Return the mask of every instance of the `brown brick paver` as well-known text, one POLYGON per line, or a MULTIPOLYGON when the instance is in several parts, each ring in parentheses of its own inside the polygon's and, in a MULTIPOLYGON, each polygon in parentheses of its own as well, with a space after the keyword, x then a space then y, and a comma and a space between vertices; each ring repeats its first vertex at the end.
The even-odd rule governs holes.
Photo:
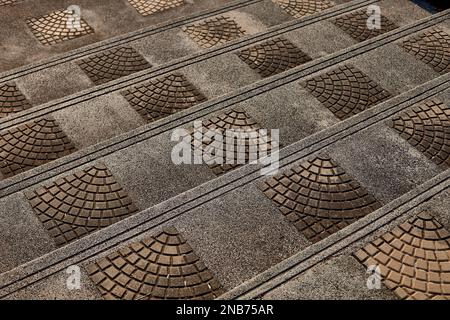
POLYGON ((283 38, 275 38, 277 39, 270 40, 249 48, 240 51, 237 55, 253 69, 257 71, 262 77, 268 77, 282 72, 312 60, 310 57, 294 45, 289 41, 283 38))
POLYGON ((319 241, 347 226, 371 212, 381 207, 380 203, 372 196, 356 181, 347 174, 332 159, 325 155, 321 155, 310 161, 304 161, 299 165, 262 183, 260 188, 268 198, 274 202, 288 219, 307 238, 313 242, 319 241))
POLYGON ((322 104, 335 114, 336 117, 342 120, 346 119, 363 111, 389 98, 390 94, 385 90, 356 68, 350 65, 344 65, 307 81, 303 84, 322 104))
POLYGON ((144 59, 137 51, 130 47, 120 47, 111 49, 89 57, 78 62, 80 67, 97 86, 107 82, 114 80, 151 67, 151 64, 144 59))
POLYGON ((191 299, 214 299, 223 293, 222 286, 195 253, 187 242, 174 227, 169 227, 152 237, 125 247, 91 264, 87 268, 90 277, 97 286, 105 299, 191 299))
POLYGON ((395 228, 390 232, 377 239, 354 254, 358 260, 366 266, 375 265, 380 268, 382 278, 387 287, 393 290, 397 296, 403 299, 415 299, 419 300, 432 299, 450 299, 450 233, 428 213, 424 212, 395 228))

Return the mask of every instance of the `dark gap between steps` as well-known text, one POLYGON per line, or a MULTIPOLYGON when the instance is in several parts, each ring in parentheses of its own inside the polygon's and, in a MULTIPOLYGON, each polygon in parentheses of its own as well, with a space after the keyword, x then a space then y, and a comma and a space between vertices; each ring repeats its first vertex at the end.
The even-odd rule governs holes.
POLYGON ((450 8, 450 1, 446 0, 410 0, 426 10, 432 13, 436 13, 450 8))

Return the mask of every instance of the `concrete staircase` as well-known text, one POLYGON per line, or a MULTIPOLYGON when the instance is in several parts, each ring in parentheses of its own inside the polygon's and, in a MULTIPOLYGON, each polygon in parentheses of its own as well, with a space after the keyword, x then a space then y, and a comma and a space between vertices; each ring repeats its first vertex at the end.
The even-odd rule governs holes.
POLYGON ((0 72, 0 296, 4 299, 156 299, 429 299, 450 297, 450 197, 448 193, 450 156, 450 10, 433 15, 407 0, 315 0, 193 1, 163 0, 150 3, 143 0, 77 1, 82 10, 81 30, 66 29, 68 1, 26 0, 0 0, 0 19, 3 32, 0 72), (212 127, 280 129, 280 171, 274 176, 260 175, 262 165, 210 166, 206 164, 176 165, 171 159, 173 129, 191 129, 197 119, 212 127), (381 29, 369 30, 366 26, 369 5, 381 7, 381 29), (377 265, 382 286, 369 289, 367 280, 377 276, 366 272, 377 265), (73 289, 66 282, 80 268, 81 288, 73 289))

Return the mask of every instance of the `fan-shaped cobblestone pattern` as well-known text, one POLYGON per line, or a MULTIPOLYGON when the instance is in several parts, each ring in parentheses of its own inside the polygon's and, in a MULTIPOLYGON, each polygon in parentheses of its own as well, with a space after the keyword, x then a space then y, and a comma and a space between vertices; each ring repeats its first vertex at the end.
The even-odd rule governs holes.
POLYGON ((0 6, 11 5, 15 4, 18 1, 16 0, 0 0, 0 6))
POLYGON ((389 98, 390 94, 356 68, 348 65, 344 65, 329 72, 318 76, 303 83, 303 86, 307 88, 323 105, 333 112, 336 117, 342 120, 346 119, 363 111, 389 98))
POLYGON ((125 218, 138 211, 127 194, 118 183, 112 174, 102 163, 90 168, 57 180, 34 191, 25 194, 40 220, 58 245, 60 246, 80 238, 85 235, 108 226, 125 218))
POLYGON ((122 93, 134 109, 148 122, 152 122, 193 106, 208 99, 188 81, 185 76, 180 73, 175 73, 165 77, 159 78, 134 87, 122 93))
POLYGON ((438 72, 450 72, 450 35, 437 28, 432 29, 419 35, 413 36, 403 42, 403 48, 408 52, 425 63, 433 67, 434 70, 438 72))
POLYGON ((73 144, 52 117, 47 117, 25 124, 4 132, 0 133, 0 171, 4 177, 10 177, 25 171, 69 154, 76 150, 73 144))
POLYGON ((375 28, 370 30, 367 25, 367 22, 370 17, 365 9, 356 11, 350 13, 339 17, 334 20, 335 25, 336 25, 351 36, 358 41, 364 41, 395 29, 398 27, 392 22, 384 16, 381 16, 380 21, 380 29, 375 28))
POLYGON ((37 39, 44 45, 52 45, 64 41, 87 35, 95 32, 82 18, 80 21, 80 28, 68 28, 67 23, 69 19, 73 19, 72 12, 67 10, 63 11, 55 11, 47 15, 37 18, 30 18, 26 20, 27 24, 37 39))
POLYGON ((147 16, 155 13, 160 12, 183 5, 185 0, 127 0, 142 16, 147 16))
POLYGON ((277 38, 257 45, 253 47, 245 49, 238 53, 237 55, 253 69, 257 71, 262 77, 268 77, 282 72, 312 60, 308 55, 303 52, 289 41, 283 38, 277 38))
POLYGON ((221 295, 224 291, 219 283, 212 274, 193 251, 191 247, 175 228, 169 227, 150 238, 127 246, 87 266, 87 270, 92 280, 99 289, 105 299, 134 299, 138 300, 149 299, 213 299, 221 295))
POLYGON ((131 74, 151 67, 151 64, 146 61, 144 57, 143 57, 131 47, 119 47, 91 56, 78 62, 78 64, 83 71, 87 74, 94 84, 99 85, 131 74))
POLYGON ((347 226, 371 212, 381 207, 380 203, 372 196, 356 181, 345 173, 343 169, 334 163, 328 156, 321 155, 310 161, 306 161, 282 174, 277 175, 261 184, 260 187, 264 194, 274 202, 291 223, 308 239, 313 242, 319 241, 347 226))
POLYGON ((380 267, 381 277, 388 288, 392 289, 399 298, 404 299, 424 300, 433 299, 450 299, 450 233, 428 213, 423 213, 398 226, 390 232, 377 239, 360 250, 355 255, 358 260, 367 266, 373 265, 380 267))
POLYGON ((390 121, 390 126, 395 129, 398 133, 412 145, 420 151, 424 153, 427 157, 439 165, 450 166, 450 108, 440 101, 435 100, 431 100, 402 113, 390 121))
POLYGON ((271 0, 280 6, 284 10, 295 18, 299 18, 319 12, 332 7, 334 4, 333 2, 326 0, 271 0))
POLYGON ((202 122, 203 131, 201 139, 197 134, 199 132, 193 132, 193 150, 199 155, 206 154, 211 157, 211 163, 207 163, 214 174, 221 175, 232 170, 237 168, 245 163, 249 163, 256 158, 263 155, 260 151, 264 151, 269 155, 272 148, 272 143, 269 136, 269 132, 259 135, 261 129, 258 123, 246 114, 244 110, 240 108, 233 108, 217 116, 202 122), (233 143, 234 146, 232 155, 227 155, 226 138, 226 130, 230 130, 235 133, 233 143), (223 145, 213 137, 217 133, 223 137, 223 145), (218 146, 221 146, 222 155, 214 153, 218 146), (222 164, 218 164, 213 160, 221 158, 222 164), (255 152, 251 159, 250 151, 255 152))
POLYGON ((6 83, 0 86, 0 118, 3 118, 15 113, 25 110, 31 107, 31 105, 23 94, 21 93, 16 84, 12 83, 6 83))
POLYGON ((245 31, 231 18, 223 16, 208 19, 202 22, 188 26, 183 27, 183 31, 187 33, 197 44, 204 48, 208 48, 234 40, 245 35, 245 31))

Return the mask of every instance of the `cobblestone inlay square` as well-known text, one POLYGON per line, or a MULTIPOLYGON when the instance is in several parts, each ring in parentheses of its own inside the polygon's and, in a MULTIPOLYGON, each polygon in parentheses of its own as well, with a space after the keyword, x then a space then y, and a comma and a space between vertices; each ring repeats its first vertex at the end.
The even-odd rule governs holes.
POLYGON ((51 116, 50 116, 28 123, 0 133, 0 171, 4 177, 10 177, 33 168, 67 155, 77 150, 74 145, 51 116))
POLYGON ((183 74, 179 73, 174 73, 167 76, 151 80, 145 83, 138 85, 127 90, 122 93, 131 105, 143 118, 149 122, 155 121, 180 111, 191 107, 208 99, 189 82, 183 74))
POLYGON ((0 6, 11 5, 15 4, 18 1, 16 0, 0 0, 0 6))
POLYGON ((447 169, 450 165, 450 108, 440 101, 436 100, 431 100, 416 106, 398 115, 388 123, 393 128, 406 140, 413 146, 423 153, 431 160, 437 164, 442 165, 447 169))
POLYGON ((87 270, 91 279, 97 286, 105 299, 147 300, 160 299, 206 299, 211 300, 221 295, 224 291, 221 285, 195 253, 175 227, 168 227, 151 238, 129 245, 87 266, 87 270))
POLYGON ((335 116, 341 120, 346 119, 363 111, 389 98, 390 94, 385 90, 356 68, 350 65, 344 65, 307 81, 302 84, 307 89, 326 107, 335 114, 335 116))
POLYGON ((432 66, 435 71, 440 72, 450 72, 450 35, 438 28, 433 28, 421 34, 413 36, 404 41, 402 45, 405 50, 423 62, 432 66))
POLYGON ((275 38, 252 47, 240 51, 237 55, 253 69, 257 71, 262 77, 268 77, 282 72, 312 60, 309 56, 302 51, 289 41, 283 38, 275 38))
POLYGON ((197 44, 204 48, 208 48, 234 40, 243 36, 245 32, 233 19, 223 16, 220 16, 211 18, 199 23, 184 27, 182 30, 188 34, 197 44))
POLYGON ((15 83, 6 83, 1 85, 0 86, 0 118, 3 118, 15 113, 25 110, 31 107, 31 105, 27 99, 20 91, 15 83))
POLYGON ((306 161, 282 174, 277 175, 262 183, 259 186, 266 196, 274 202, 291 223, 308 239, 313 242, 319 241, 347 226, 364 216, 381 207, 380 203, 372 196, 356 181, 351 177, 327 155, 320 155, 310 161, 306 161))
POLYGON ((88 57, 77 62, 81 69, 85 72, 95 85, 100 85, 108 82, 131 74, 152 67, 150 63, 146 61, 144 57, 131 47, 117 47, 88 57))
MULTIPOLYGON (((223 164, 219 164, 213 163, 208 165, 215 175, 219 176, 237 168, 243 164, 238 163, 238 159, 244 159, 246 163, 250 163, 250 150, 258 150, 258 156, 260 155, 260 151, 265 150, 268 156, 272 149, 272 142, 270 138, 269 132, 267 132, 267 137, 261 137, 257 138, 251 137, 234 138, 234 149, 233 158, 227 158, 225 147, 224 146, 223 155, 216 155, 212 149, 215 147, 215 138, 208 137, 208 133, 224 135, 226 130, 234 130, 237 132, 246 132, 255 131, 261 129, 260 125, 241 108, 235 107, 215 117, 203 121, 201 126, 205 129, 201 141, 195 133, 191 135, 193 138, 193 148, 194 152, 200 155, 207 154, 213 157, 222 157, 223 164)), ((225 138, 223 138, 225 143, 225 138)))
POLYGON ((155 13, 160 12, 183 5, 185 0, 127 0, 142 16, 147 16, 155 13))
POLYGON ((361 10, 355 11, 345 15, 340 16, 334 20, 334 24, 350 35, 353 38, 361 42, 398 28, 398 26, 382 15, 381 18, 381 29, 369 29, 367 26, 367 22, 370 16, 367 14, 367 10, 363 9, 361 10))
POLYGON ((80 22, 81 28, 75 29, 69 29, 67 26, 67 21, 72 17, 71 12, 67 10, 56 11, 44 16, 36 18, 30 18, 25 21, 37 39, 44 45, 51 45, 93 33, 94 31, 82 18, 80 22))
POLYGON ((366 266, 374 265, 380 268, 381 276, 387 287, 394 291, 396 295, 402 299, 426 300, 431 299, 450 299, 450 233, 428 213, 423 212, 408 221, 396 227, 390 232, 377 239, 355 253, 356 258, 366 266))
POLYGON ((309 15, 331 8, 335 4, 331 1, 325 0, 271 0, 280 6, 284 10, 291 15, 296 18, 300 18, 309 15))
POLYGON ((104 164, 99 164, 85 170, 67 176, 25 194, 38 217, 55 241, 57 245, 61 246, 102 228, 106 227, 131 215, 138 211, 127 194, 104 164))

